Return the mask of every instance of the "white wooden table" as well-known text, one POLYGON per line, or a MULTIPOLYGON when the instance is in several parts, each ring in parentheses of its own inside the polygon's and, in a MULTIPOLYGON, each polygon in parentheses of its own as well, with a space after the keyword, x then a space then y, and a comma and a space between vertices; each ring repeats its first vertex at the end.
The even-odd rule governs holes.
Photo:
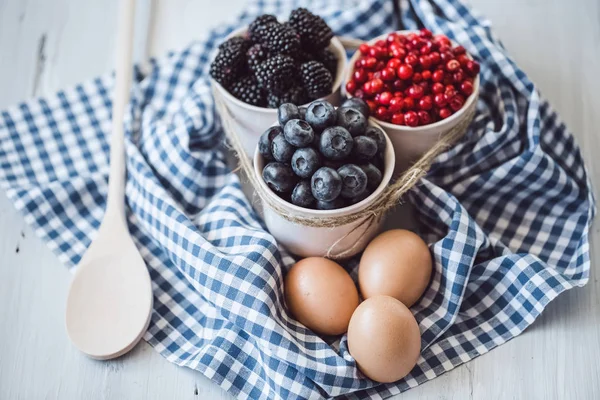
MULTIPOLYGON (((67 339, 63 321, 69 274, 14 210, 4 194, 0 194, 0 399, 230 399, 228 395, 197 372, 175 366, 166 361, 144 342, 124 358, 109 362, 91 361, 76 351, 67 339)), ((596 223, 592 237, 592 276, 586 288, 573 290, 559 297, 523 335, 483 356, 400 396, 404 399, 432 398, 447 399, 600 399, 600 286, 596 275, 600 265, 600 228, 596 223)), ((600 78, 600 2, 596 0, 565 1, 561 0, 472 0, 473 4, 493 21, 495 30, 515 59, 538 85, 576 135, 596 187, 600 187, 600 78)), ((112 69, 118 0, 0 0, 0 108, 33 96, 44 95, 112 69)), ((136 48, 138 60, 147 52, 158 55, 204 35, 209 28, 230 18, 243 6, 243 0, 215 1, 207 0, 138 0, 138 32, 149 31, 148 40, 139 33, 136 48)))

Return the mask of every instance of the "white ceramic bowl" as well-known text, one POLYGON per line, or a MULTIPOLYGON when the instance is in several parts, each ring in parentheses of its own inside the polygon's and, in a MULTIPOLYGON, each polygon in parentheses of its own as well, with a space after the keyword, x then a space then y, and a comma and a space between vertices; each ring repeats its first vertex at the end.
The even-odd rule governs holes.
MULTIPOLYGON (((412 127, 394 124, 371 117, 385 130, 393 144, 396 156, 396 172, 401 172, 407 169, 413 162, 417 160, 435 144, 443 134, 447 133, 454 127, 476 107, 479 90, 480 80, 478 75, 474 81, 474 88, 473 92, 465 101, 465 103, 459 111, 447 118, 425 126, 412 127)), ((358 49, 353 55, 349 61, 344 81, 344 94, 345 92, 345 85, 350 79, 354 71, 354 65, 356 61, 360 56, 360 52, 358 49)), ((386 38, 388 34, 384 34, 369 41, 368 44, 372 45, 378 40, 386 38)), ((418 33, 418 31, 413 31, 405 30, 396 32, 401 34, 418 33)), ((457 46, 457 43, 452 42, 453 46, 457 46)))
MULTIPOLYGON (((370 225, 366 223, 357 228, 368 216, 348 224, 331 228, 327 227, 310 227, 289 221, 281 216, 265 202, 263 202, 264 221, 268 229, 277 241, 284 246, 291 252, 302 257, 325 256, 331 248, 330 258, 347 258, 362 251, 371 240, 381 229, 385 218, 381 218, 370 225), (335 256, 343 253, 343 257, 335 256)), ((394 147, 386 134, 385 170, 383 172, 382 182, 370 196, 360 202, 350 206, 334 210, 316 210, 300 207, 286 201, 275 194, 262 179, 262 169, 265 164, 264 159, 260 154, 257 146, 254 155, 254 173, 261 186, 273 201, 292 215, 297 216, 315 218, 343 216, 362 210, 371 204, 384 190, 388 186, 393 174, 395 162, 394 147)), ((371 125, 378 125, 370 120, 371 125)))
MULTIPOLYGON (((252 157, 255 148, 262 133, 277 120, 277 109, 259 107, 247 104, 236 98, 231 94, 217 82, 213 80, 216 89, 223 97, 224 103, 233 119, 233 126, 241 141, 245 151, 248 157, 252 157)), ((328 48, 335 54, 338 59, 337 70, 331 94, 325 97, 321 98, 336 106, 340 104, 341 94, 340 88, 343 81, 347 62, 346 54, 343 46, 337 37, 333 37, 328 48)), ((226 39, 233 37, 244 35, 247 31, 247 26, 233 31, 226 39)))

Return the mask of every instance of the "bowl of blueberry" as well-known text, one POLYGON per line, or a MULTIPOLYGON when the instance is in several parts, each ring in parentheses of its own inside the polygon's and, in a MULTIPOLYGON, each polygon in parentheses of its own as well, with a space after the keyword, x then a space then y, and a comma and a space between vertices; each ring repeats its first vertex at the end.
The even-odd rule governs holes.
MULTIPOLYGON (((254 172, 256 180, 261 186, 260 196, 266 196, 289 215, 306 218, 341 217, 358 212, 368 207, 385 189, 389 183, 394 169, 395 159, 394 149, 387 135, 369 116, 368 106, 364 101, 355 98, 345 101, 338 109, 325 100, 316 100, 303 108, 286 102, 278 108, 278 122, 269 128, 261 135, 254 154, 254 172)), ((345 225, 333 227, 312 227, 293 222, 283 217, 266 202, 262 202, 265 224, 277 241, 293 253, 303 257, 342 254, 347 257, 359 253, 381 228, 383 218, 373 224, 363 224, 365 217, 345 225)))
POLYGON ((361 45, 349 61, 344 88, 347 95, 363 99, 368 105, 372 115, 387 133, 395 147, 398 162, 396 168, 403 171, 428 150, 444 135, 463 122, 465 130, 474 113, 478 97, 480 64, 469 55, 465 48, 441 34, 435 35, 427 29, 416 31, 399 31, 377 37, 361 45))
POLYGON ((323 19, 304 8, 299 8, 292 11, 286 22, 280 22, 275 16, 267 14, 258 17, 247 27, 243 27, 231 33, 220 46, 211 64, 210 73, 215 89, 221 97, 229 113, 233 118, 232 124, 248 156, 252 156, 260 134, 277 119, 277 109, 281 104, 290 103, 301 105, 317 99, 324 99, 335 105, 339 104, 341 87, 346 65, 346 54, 344 48, 331 29, 323 19))

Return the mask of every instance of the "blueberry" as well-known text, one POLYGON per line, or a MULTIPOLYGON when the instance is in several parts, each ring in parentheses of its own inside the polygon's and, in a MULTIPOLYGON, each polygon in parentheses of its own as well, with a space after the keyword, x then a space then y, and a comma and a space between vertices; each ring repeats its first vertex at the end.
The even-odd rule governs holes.
POLYGON ((348 199, 348 201, 350 204, 354 204, 358 203, 363 200, 367 198, 372 192, 368 190, 364 190, 363 192, 358 195, 348 199))
POLYGON ((382 130, 374 126, 368 126, 366 130, 365 131, 364 136, 370 137, 370 138, 374 139, 377 144, 378 152, 382 154, 384 153, 386 146, 386 140, 382 130))
POLYGON ((290 162, 291 159, 296 149, 286 140, 283 133, 275 136, 272 142, 271 147, 271 151, 273 156, 277 161, 282 162, 290 162))
POLYGON ((291 202, 296 205, 302 207, 309 208, 313 208, 316 202, 316 200, 312 194, 310 180, 306 179, 299 182, 294 188, 291 197, 291 202))
POLYGON ((359 161, 367 161, 373 158, 376 154, 378 150, 377 144, 375 140, 369 137, 365 136, 355 136, 354 139, 354 143, 352 151, 352 157, 359 161))
POLYGON ((292 119, 287 122, 284 127, 284 135, 286 140, 291 144, 297 147, 303 147, 309 145, 313 141, 314 137, 314 133, 312 127, 305 121, 298 119, 292 119))
POLYGON ((368 105, 364 100, 354 97, 353 97, 346 100, 342 103, 341 107, 345 107, 357 109, 362 114, 367 118, 369 117, 370 113, 370 109, 368 105))
POLYGON ((299 119, 306 120, 306 117, 307 107, 299 107, 299 115, 300 115, 299 119))
POLYGON ((311 188, 313 196, 318 200, 323 201, 333 201, 338 197, 342 189, 342 180, 339 174, 334 169, 326 167, 322 167, 314 173, 311 179, 311 188))
POLYGON ((318 100, 311 103, 308 107, 305 118, 308 123, 312 126, 315 131, 320 132, 326 128, 335 125, 337 116, 335 109, 331 104, 326 101, 322 100, 318 100))
POLYGON ((351 153, 353 145, 353 139, 350 133, 343 127, 336 126, 328 128, 323 131, 319 145, 319 149, 324 156, 333 160, 339 160, 345 158, 351 153))
POLYGON ((300 119, 300 114, 299 110, 297 106, 291 103, 284 103, 279 106, 278 111, 278 118, 279 124, 283 127, 289 120, 296 119, 300 119))
POLYGON ((298 179, 293 172, 290 166, 280 162, 271 162, 264 167, 262 173, 263 179, 272 190, 279 193, 283 193, 291 191, 294 187, 298 179))
POLYGON ((312 148, 308 147, 298 149, 293 153, 291 164, 292 168, 296 175, 302 178, 308 178, 312 176, 315 171, 321 167, 321 158, 317 151, 312 148))
POLYGON ((342 181, 341 195, 346 198, 351 198, 362 194, 365 190, 367 186, 367 175, 361 168, 353 164, 346 164, 338 169, 337 171, 342 181))
POLYGON ((259 153, 268 161, 273 160, 274 158, 271 151, 271 145, 274 138, 279 134, 283 132, 282 128, 278 126, 273 126, 266 130, 261 136, 259 140, 259 153))
POLYGON ((360 165, 360 167, 365 173, 367 177, 367 188, 371 191, 375 190, 378 187, 382 180, 382 173, 379 168, 374 165, 370 163, 360 165))
POLYGON ((330 210, 342 208, 346 206, 347 205, 345 200, 341 197, 337 197, 335 200, 331 201, 317 201, 317 209, 322 210, 330 210))
POLYGON ((367 120, 363 114, 359 111, 357 109, 345 107, 340 107, 337 111, 337 125, 341 126, 347 129, 353 137, 364 134, 367 127, 367 120))

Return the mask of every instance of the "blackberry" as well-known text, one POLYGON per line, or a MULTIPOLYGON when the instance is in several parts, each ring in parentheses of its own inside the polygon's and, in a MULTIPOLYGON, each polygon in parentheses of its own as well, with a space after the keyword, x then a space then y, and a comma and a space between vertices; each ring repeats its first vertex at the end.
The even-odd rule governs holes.
POLYGON ((268 94, 267 99, 267 106, 270 108, 278 108, 282 104, 287 103, 291 103, 296 105, 300 105, 304 104, 308 101, 306 93, 303 87, 299 86, 293 86, 284 93, 280 95, 272 93, 268 94))
POLYGON ((328 49, 325 49, 315 54, 313 59, 319 61, 327 68, 335 79, 337 72, 337 65, 338 61, 336 56, 333 52, 328 49))
POLYGON ((224 49, 220 50, 210 66, 210 75, 225 88, 229 89, 234 82, 238 80, 245 71, 246 67, 246 61, 245 52, 241 52, 236 49, 229 47, 225 47, 224 49))
POLYGON ((327 95, 331 93, 333 81, 332 75, 323 64, 317 61, 309 61, 309 62, 302 64, 300 69, 300 73, 303 85, 310 99, 316 99, 327 95))
POLYGON ((251 76, 246 76, 232 84, 230 91, 233 96, 246 103, 252 105, 262 107, 266 106, 266 97, 264 91, 259 87, 257 82, 255 78, 251 76))
POLYGON ((288 24, 270 23, 262 27, 258 40, 267 50, 273 54, 282 54, 294 56, 297 54, 300 49, 300 40, 298 35, 288 24))
POLYGON ((322 18, 313 14, 305 8, 299 8, 291 12, 289 19, 289 24, 293 27, 300 37, 301 44, 304 49, 314 52, 324 49, 328 46, 333 35, 332 30, 322 18))
POLYGON ((277 18, 273 15, 265 14, 258 17, 249 25, 248 32, 250 38, 252 42, 256 43, 260 42, 260 38, 262 34, 262 30, 266 27, 267 24, 274 23, 278 23, 277 18))
POLYGON ((263 46, 259 44, 255 44, 249 48, 246 54, 247 56, 247 61, 249 69, 254 72, 257 66, 268 58, 268 52, 263 46))
POLYGON ((244 53, 247 51, 251 44, 250 41, 243 37, 237 36, 239 37, 234 37, 227 40, 220 45, 219 46, 219 50, 222 51, 228 50, 235 51, 240 51, 244 53))
POLYGON ((264 61, 255 68, 255 74, 259 84, 264 89, 275 94, 285 93, 287 89, 291 86, 293 82, 290 78, 294 76, 296 72, 296 66, 293 58, 285 55, 277 55, 264 61))

